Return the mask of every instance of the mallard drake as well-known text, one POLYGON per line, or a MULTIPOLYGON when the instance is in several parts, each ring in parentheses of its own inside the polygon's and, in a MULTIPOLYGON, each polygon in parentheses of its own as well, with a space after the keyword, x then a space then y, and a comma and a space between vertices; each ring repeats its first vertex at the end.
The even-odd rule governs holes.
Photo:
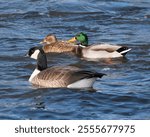
POLYGON ((79 42, 81 47, 76 50, 76 54, 78 54, 85 58, 90 58, 94 59, 103 58, 111 58, 124 57, 127 53, 127 52, 131 50, 131 49, 125 46, 121 46, 108 44, 103 43, 101 44, 94 44, 89 46, 88 43, 88 36, 82 32, 78 34, 74 37, 69 40, 68 41, 68 42, 73 43, 77 42, 77 41, 79 42))
POLYGON ((54 52, 60 53, 65 52, 73 52, 77 46, 77 45, 74 44, 66 41, 58 41, 55 35, 51 34, 49 34, 43 39, 44 40, 40 42, 40 44, 44 44, 43 49, 45 53, 54 52))
POLYGON ((73 88, 88 88, 93 86, 93 84, 97 78, 100 78, 106 74, 104 74, 90 71, 82 70, 78 68, 70 66, 62 67, 54 67, 48 68, 47 65, 47 60, 46 55, 43 50, 42 48, 37 47, 33 47, 28 51, 27 56, 29 56, 29 57, 37 60, 37 64, 36 68, 29 78, 29 82, 30 82, 35 85, 37 85, 41 87, 60 88, 60 87, 73 88))

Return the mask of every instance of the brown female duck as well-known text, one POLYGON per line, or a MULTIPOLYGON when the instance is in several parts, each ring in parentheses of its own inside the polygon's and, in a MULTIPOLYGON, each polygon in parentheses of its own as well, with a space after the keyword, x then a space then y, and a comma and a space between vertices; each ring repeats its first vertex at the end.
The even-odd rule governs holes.
POLYGON ((52 34, 48 34, 43 40, 43 41, 40 42, 40 44, 44 44, 43 49, 45 53, 56 52, 56 53, 69 52, 74 52, 74 49, 75 51, 77 46, 78 48, 78 46, 72 43, 65 41, 61 41, 57 40, 56 36, 52 34))

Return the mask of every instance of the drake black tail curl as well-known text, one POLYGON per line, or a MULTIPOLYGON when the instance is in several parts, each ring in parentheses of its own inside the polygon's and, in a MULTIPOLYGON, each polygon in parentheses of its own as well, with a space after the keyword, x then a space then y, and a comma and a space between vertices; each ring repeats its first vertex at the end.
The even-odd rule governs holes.
POLYGON ((132 49, 124 46, 120 48, 116 51, 118 52, 124 56, 128 53, 127 52, 131 50, 132 49))

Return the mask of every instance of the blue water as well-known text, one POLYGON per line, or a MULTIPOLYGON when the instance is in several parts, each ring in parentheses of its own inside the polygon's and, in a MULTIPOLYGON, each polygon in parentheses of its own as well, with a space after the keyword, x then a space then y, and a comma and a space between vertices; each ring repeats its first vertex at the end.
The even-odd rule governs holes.
POLYGON ((0 119, 101 119, 150 119, 150 6, 150 0, 116 0, 60 0, 62 1, 54 0, 15 0, 11 1, 5 0, 0 0, 0 77, 0 119), (85 89, 78 90, 74 89, 38 89, 32 86, 28 81, 28 79, 35 67, 36 61, 23 57, 28 50, 28 49, 39 44, 39 43, 47 34, 51 33, 56 35, 60 39, 66 40, 72 37, 81 31, 88 34, 90 43, 97 43, 104 42, 129 46, 133 50, 123 59, 108 60, 90 61, 84 60, 68 54, 52 54, 48 55, 48 66, 63 65, 73 65, 85 69, 93 70, 99 72, 106 73, 107 76, 97 80, 94 85, 94 89, 89 90, 85 89))

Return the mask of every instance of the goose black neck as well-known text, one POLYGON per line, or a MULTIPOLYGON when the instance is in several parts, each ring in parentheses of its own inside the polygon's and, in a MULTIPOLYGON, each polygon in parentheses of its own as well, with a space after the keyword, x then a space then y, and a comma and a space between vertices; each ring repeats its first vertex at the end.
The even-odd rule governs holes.
POLYGON ((47 60, 46 55, 43 50, 41 50, 38 56, 37 63, 37 69, 41 71, 46 69, 47 67, 47 60))

